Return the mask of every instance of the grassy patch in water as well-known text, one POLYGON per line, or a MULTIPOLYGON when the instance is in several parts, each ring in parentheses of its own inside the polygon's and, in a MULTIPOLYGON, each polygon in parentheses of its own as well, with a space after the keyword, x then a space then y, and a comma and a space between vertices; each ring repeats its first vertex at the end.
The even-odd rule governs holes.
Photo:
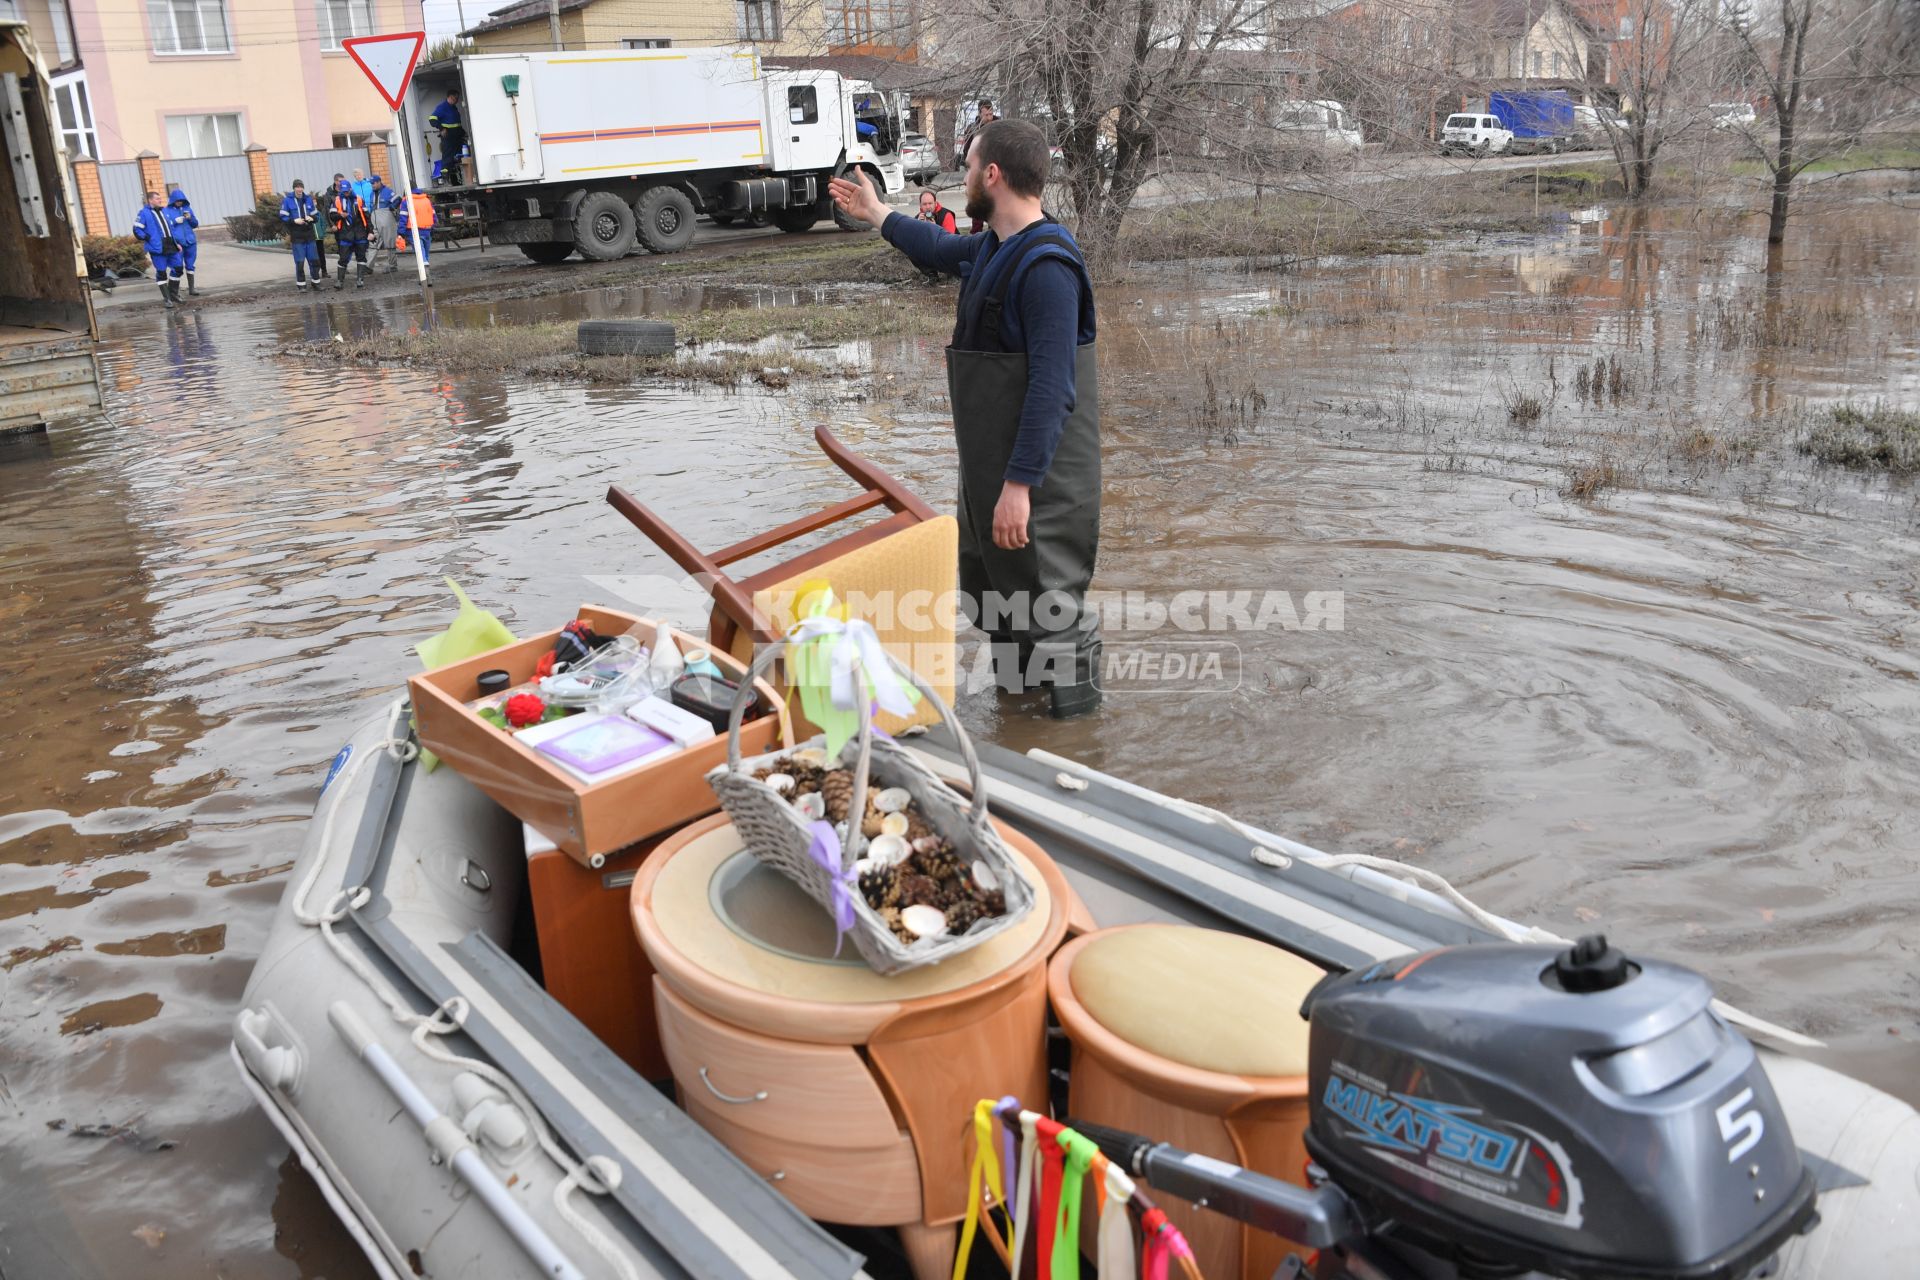
POLYGON ((1833 406, 1815 420, 1799 444, 1801 451, 1825 462, 1847 467, 1909 473, 1920 471, 1920 412, 1898 409, 1879 401, 1863 407, 1849 403, 1833 406))

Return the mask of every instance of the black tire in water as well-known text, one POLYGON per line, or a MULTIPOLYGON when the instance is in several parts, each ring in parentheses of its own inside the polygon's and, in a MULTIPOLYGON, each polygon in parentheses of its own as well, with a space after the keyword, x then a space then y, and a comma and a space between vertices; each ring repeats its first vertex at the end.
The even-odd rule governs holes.
POLYGON ((675 332, 671 323, 634 319, 599 319, 580 322, 577 333, 578 349, 583 353, 593 355, 669 355, 675 350, 675 332))
POLYGON ((783 231, 794 234, 808 232, 819 220, 819 212, 817 206, 809 205, 778 210, 773 216, 774 223, 783 231))
POLYGON ((519 244, 518 249, 530 260, 541 265, 552 265, 562 262, 573 254, 575 246, 570 243, 548 242, 519 244))
POLYGON ((616 195, 609 192, 591 192, 582 200, 575 215, 575 246, 584 257, 596 261, 611 261, 625 257, 634 247, 636 231, 635 211, 616 195))
POLYGON ((638 240, 645 248, 656 254, 672 253, 685 248, 695 233, 695 213, 691 199, 678 188, 663 185, 652 187, 643 192, 635 203, 638 240))

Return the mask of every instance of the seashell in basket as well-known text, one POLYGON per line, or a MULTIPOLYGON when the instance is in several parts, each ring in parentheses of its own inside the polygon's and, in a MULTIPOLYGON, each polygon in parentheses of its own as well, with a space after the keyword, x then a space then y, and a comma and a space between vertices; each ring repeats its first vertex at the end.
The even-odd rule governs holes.
POLYGON ((777 792, 784 794, 792 792, 795 786, 795 779, 789 774, 776 772, 769 775, 763 780, 777 792))
POLYGON ((904 908, 900 913, 901 923, 907 930, 918 938, 937 937, 947 932, 947 920, 944 912, 934 906, 917 905, 904 908))
POLYGON ((888 813, 882 819, 880 825, 880 834, 905 838, 910 826, 910 821, 904 813, 888 813))
POLYGON ((973 882, 981 891, 990 893, 1000 888, 998 877, 984 861, 975 859, 972 863, 970 869, 973 882))
POLYGON ((826 808, 825 798, 818 792, 811 792, 799 796, 793 801, 793 806, 806 820, 813 821, 825 818, 826 808))
POLYGON ((905 787, 889 787, 877 792, 873 799, 874 807, 883 814, 902 813, 912 801, 911 793, 905 787))
POLYGON ((873 839, 868 846, 869 858, 882 865, 892 865, 902 861, 909 855, 910 847, 902 836, 891 834, 884 834, 873 839))
POLYGON ((817 767, 824 767, 828 761, 824 750, 817 748, 804 748, 792 752, 791 757, 796 762, 817 767))

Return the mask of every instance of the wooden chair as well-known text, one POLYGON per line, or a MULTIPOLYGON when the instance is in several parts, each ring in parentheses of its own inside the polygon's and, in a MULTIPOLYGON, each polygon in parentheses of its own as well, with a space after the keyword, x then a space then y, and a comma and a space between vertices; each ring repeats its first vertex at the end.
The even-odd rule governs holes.
MULTIPOLYGON (((714 601, 707 640, 716 649, 749 661, 755 646, 777 640, 793 619, 782 615, 805 580, 823 577, 874 626, 887 650, 916 670, 950 704, 957 680, 956 616, 938 609, 914 616, 896 605, 911 592, 927 592, 930 599, 956 599, 958 554, 958 525, 952 516, 939 515, 898 480, 847 448, 823 426, 815 428, 815 438, 830 460, 864 488, 859 495, 712 553, 703 552, 620 486, 611 487, 607 500, 682 568, 705 584, 714 601), (888 516, 744 578, 730 577, 727 567, 881 506, 888 516), (896 601, 888 616, 878 616, 882 602, 896 601), (873 602, 872 611, 861 610, 861 599, 873 602)), ((887 733, 938 719, 928 703, 912 718, 881 717, 876 723, 887 733)))
POLYGON ((816 442, 837 466, 864 489, 857 496, 709 554, 697 548, 659 516, 618 485, 610 488, 607 501, 687 572, 705 581, 715 602, 708 637, 714 647, 730 653, 743 635, 751 642, 767 643, 779 637, 773 621, 754 608, 754 592, 789 580, 914 525, 937 518, 931 507, 892 476, 845 446, 823 425, 814 431, 816 442), (891 513, 886 519, 846 534, 826 544, 740 580, 727 575, 725 568, 881 505, 891 513))

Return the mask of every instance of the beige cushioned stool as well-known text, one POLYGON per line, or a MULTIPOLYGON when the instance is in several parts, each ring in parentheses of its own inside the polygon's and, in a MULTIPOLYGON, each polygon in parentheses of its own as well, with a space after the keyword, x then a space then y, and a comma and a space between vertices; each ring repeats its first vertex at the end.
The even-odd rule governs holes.
MULTIPOLYGON (((1070 1114, 1133 1132, 1297 1183, 1303 1177, 1308 1028, 1298 1011, 1304 995, 1324 974, 1320 968, 1274 946, 1229 933, 1174 925, 1148 924, 1096 931, 1075 939, 1056 954, 1049 967, 1049 996, 1072 1046, 1070 1114)), ((1288 1243, 1165 1195, 1156 1199, 1190 1240, 1208 1280, 1267 1280, 1292 1248, 1288 1243)))

